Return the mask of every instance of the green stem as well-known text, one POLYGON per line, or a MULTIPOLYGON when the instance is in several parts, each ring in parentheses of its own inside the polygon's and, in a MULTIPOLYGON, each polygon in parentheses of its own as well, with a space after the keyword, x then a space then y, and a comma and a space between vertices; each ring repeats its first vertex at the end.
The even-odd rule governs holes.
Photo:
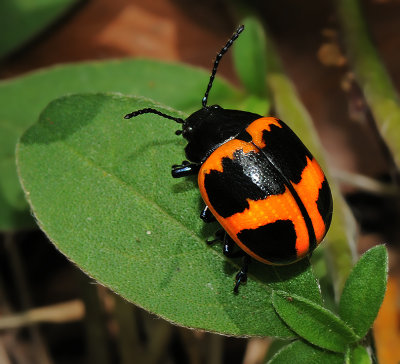
POLYGON ((363 17, 362 10, 358 0, 338 0, 336 3, 339 17, 343 32, 343 36, 350 62, 355 74, 356 79, 362 90, 382 136, 388 143, 394 157, 395 162, 399 167, 400 157, 400 100, 395 88, 387 71, 378 53, 371 40, 367 26, 363 17))

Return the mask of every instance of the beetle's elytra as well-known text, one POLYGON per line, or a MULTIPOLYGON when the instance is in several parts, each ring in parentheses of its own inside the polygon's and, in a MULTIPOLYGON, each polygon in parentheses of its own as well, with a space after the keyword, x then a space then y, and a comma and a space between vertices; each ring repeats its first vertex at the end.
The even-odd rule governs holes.
POLYGON ((198 184, 205 206, 200 216, 205 222, 218 221, 223 228, 216 233, 216 240, 223 240, 223 253, 230 257, 244 255, 242 268, 236 276, 234 291, 238 292, 239 285, 246 282, 249 256, 265 264, 282 265, 293 263, 310 254, 323 239, 329 228, 332 216, 332 197, 329 185, 318 163, 294 132, 282 121, 273 117, 265 117, 245 111, 223 109, 220 105, 207 106, 208 97, 221 58, 243 30, 245 26, 240 26, 217 56, 202 103, 202 108, 191 115, 185 120, 171 116, 150 108, 139 110, 126 115, 126 119, 148 113, 156 114, 182 124, 182 129, 175 133, 181 135, 188 141, 184 151, 188 160, 172 167, 172 176, 176 178, 198 174, 198 184))

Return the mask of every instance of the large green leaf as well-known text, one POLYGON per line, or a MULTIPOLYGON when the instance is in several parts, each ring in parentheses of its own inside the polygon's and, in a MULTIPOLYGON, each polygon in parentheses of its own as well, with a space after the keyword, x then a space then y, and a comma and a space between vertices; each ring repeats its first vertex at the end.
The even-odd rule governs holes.
MULTIPOLYGON (((34 123, 43 109, 51 100, 68 93, 100 91, 109 92, 118 92, 149 97, 186 112, 191 112, 200 107, 202 98, 209 76, 208 72, 191 67, 175 64, 169 64, 146 60, 124 60, 81 64, 55 67, 34 73, 14 80, 0 82, 0 230, 16 229, 21 227, 32 226, 33 222, 31 218, 16 175, 14 157, 15 146, 18 138, 26 128, 34 123)), ((250 104, 254 106, 254 97, 250 102, 229 85, 217 78, 210 95, 210 102, 219 103, 225 107, 248 108, 250 104)), ((263 110, 250 110, 262 112, 263 110)))
POLYGON ((0 58, 15 50, 31 39, 57 20, 62 14, 79 0, 17 0, 0 0, 0 58))
POLYGON ((346 282, 340 299, 339 310, 340 317, 350 325, 359 337, 364 337, 372 325, 377 315, 385 294, 387 281, 388 265, 388 258, 387 251, 384 244, 376 247, 372 248, 363 255, 353 269, 346 282))
POLYGON ((217 228, 216 224, 205 225, 198 217, 202 204, 195 179, 174 180, 170 174, 170 166, 184 159, 184 139, 173 134, 179 125, 151 113, 129 120, 122 119, 125 113, 145 107, 154 107, 170 114, 181 115, 145 100, 109 94, 66 96, 51 103, 41 115, 40 121, 24 134, 17 148, 17 161, 20 177, 38 223, 58 248, 85 271, 129 300, 157 314, 181 325, 238 335, 261 335, 291 337, 296 336, 278 317, 271 303, 272 287, 300 295, 317 304, 321 301, 319 289, 307 259, 287 267, 273 267, 256 263, 251 264, 248 284, 240 287, 238 296, 233 293, 234 277, 240 266, 240 260, 228 260, 223 256, 221 246, 209 247, 203 241, 211 237, 217 228))

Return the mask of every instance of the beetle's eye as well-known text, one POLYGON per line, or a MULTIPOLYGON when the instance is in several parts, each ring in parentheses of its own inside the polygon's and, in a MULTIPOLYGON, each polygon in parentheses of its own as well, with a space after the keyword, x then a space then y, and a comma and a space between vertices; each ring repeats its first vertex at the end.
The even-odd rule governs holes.
POLYGON ((221 109, 221 106, 214 104, 216 105, 212 105, 211 108, 216 109, 221 109))
POLYGON ((189 127, 184 128, 182 131, 182 133, 183 137, 188 138, 186 137, 190 136, 191 133, 192 135, 193 129, 190 125, 189 127))

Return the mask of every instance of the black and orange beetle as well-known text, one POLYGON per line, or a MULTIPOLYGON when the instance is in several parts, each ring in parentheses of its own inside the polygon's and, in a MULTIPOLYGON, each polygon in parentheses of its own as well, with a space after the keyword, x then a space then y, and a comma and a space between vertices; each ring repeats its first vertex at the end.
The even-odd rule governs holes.
POLYGON ((239 285, 247 281, 247 269, 250 257, 267 264, 282 265, 293 263, 310 254, 323 239, 330 225, 332 214, 332 198, 330 188, 323 172, 318 163, 300 140, 286 124, 274 117, 264 117, 250 112, 224 109, 218 105, 207 106, 207 100, 221 58, 243 30, 245 26, 240 26, 217 56, 202 103, 202 108, 191 115, 185 120, 171 116, 150 108, 139 110, 126 115, 126 119, 147 113, 153 113, 182 124, 182 129, 175 132, 189 141, 184 150, 188 160, 179 165, 172 166, 172 176, 176 178, 198 174, 198 183, 201 195, 206 205, 200 216, 205 222, 218 221, 223 229, 216 232, 216 237, 224 243, 223 251, 228 257, 244 255, 242 268, 236 276, 234 291, 238 292, 239 285))

